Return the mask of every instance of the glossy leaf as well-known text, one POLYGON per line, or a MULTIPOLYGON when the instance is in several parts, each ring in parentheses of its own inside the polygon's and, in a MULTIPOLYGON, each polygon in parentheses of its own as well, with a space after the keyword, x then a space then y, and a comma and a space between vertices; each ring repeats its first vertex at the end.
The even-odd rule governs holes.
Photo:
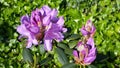
POLYGON ((77 68, 77 65, 74 63, 68 63, 64 65, 63 64, 62 68, 77 68))
POLYGON ((31 49, 25 48, 24 48, 22 53, 23 57, 23 59, 27 62, 33 62, 33 56, 30 50, 31 49))
POLYGON ((40 54, 44 54, 45 52, 44 45, 42 44, 38 46, 40 54))
POLYGON ((52 60, 50 57, 48 57, 40 61, 40 63, 38 64, 42 65, 40 66, 48 64, 48 62, 52 60))
POLYGON ((55 49, 55 50, 58 56, 58 59, 59 61, 62 65, 68 63, 68 59, 66 55, 62 49, 58 48, 55 49))

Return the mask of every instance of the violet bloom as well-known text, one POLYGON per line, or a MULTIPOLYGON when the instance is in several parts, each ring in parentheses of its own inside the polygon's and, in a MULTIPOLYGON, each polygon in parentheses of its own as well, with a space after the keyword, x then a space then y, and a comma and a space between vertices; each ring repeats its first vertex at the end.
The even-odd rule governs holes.
POLYGON ((63 32, 64 32, 68 29, 64 28, 63 29, 64 24, 64 20, 63 17, 59 17, 59 18, 57 17, 58 11, 56 9, 52 9, 45 5, 45 7, 44 5, 41 9, 37 9, 33 11, 32 10, 31 16, 26 15, 21 17, 21 24, 19 27, 18 25, 17 32, 21 34, 20 38, 23 37, 27 37, 27 44, 26 48, 29 48, 33 45, 31 44, 38 45, 39 41, 45 40, 44 41, 44 46, 47 51, 50 51, 52 48, 52 42, 53 40, 62 41, 64 37, 62 33, 63 32))
POLYGON ((94 25, 93 25, 91 20, 88 20, 85 26, 83 26, 80 30, 82 34, 82 35, 87 36, 93 37, 93 36, 95 33, 96 29, 94 25))
POLYGON ((94 45, 94 40, 91 38, 90 37, 85 45, 82 41, 81 43, 81 41, 78 43, 77 50, 74 50, 73 52, 74 58, 76 62, 77 63, 83 65, 89 65, 90 64, 95 60, 96 56, 96 47, 94 45))

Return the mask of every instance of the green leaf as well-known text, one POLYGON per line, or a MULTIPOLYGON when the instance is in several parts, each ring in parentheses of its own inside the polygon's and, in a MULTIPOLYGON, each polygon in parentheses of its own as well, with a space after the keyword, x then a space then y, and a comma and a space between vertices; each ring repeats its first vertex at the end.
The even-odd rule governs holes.
POLYGON ((73 50, 71 49, 65 49, 65 53, 72 56, 73 54, 73 50))
POLYGON ((44 54, 45 52, 44 45, 42 44, 38 46, 40 54, 44 54))
POLYGON ((58 48, 55 49, 55 50, 58 56, 58 59, 62 65, 68 63, 68 59, 66 55, 62 49, 58 48))
POLYGON ((30 49, 26 48, 24 48, 22 53, 23 57, 23 59, 27 62, 33 62, 33 57, 31 52, 30 49))
POLYGON ((98 68, 96 66, 92 65, 88 65, 88 68, 98 68))
POLYGON ((68 63, 64 65, 63 64, 62 68, 77 68, 77 65, 73 63, 68 63))
POLYGON ((62 43, 58 43, 57 46, 63 49, 67 49, 68 48, 66 44, 62 43))
POLYGON ((80 35, 78 34, 72 34, 69 38, 68 36, 68 40, 73 40, 81 38, 80 37, 80 35))
POLYGON ((41 65, 46 65, 50 60, 51 62, 51 58, 49 57, 46 58, 40 61, 40 65, 43 66, 41 65))
POLYGON ((75 41, 70 41, 68 44, 70 48, 73 48, 77 45, 78 41, 79 40, 73 40, 75 41))

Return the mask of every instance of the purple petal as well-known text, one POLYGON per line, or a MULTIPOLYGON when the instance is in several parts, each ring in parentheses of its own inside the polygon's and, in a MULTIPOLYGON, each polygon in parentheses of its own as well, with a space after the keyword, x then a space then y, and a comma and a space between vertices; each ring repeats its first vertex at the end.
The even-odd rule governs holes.
POLYGON ((73 56, 78 58, 78 54, 77 50, 73 50, 73 56))
POLYGON ((24 24, 21 25, 17 27, 17 32, 18 32, 23 35, 26 36, 30 36, 30 33, 26 28, 24 24))
POLYGON ((51 30, 47 31, 45 34, 45 38, 48 39, 54 39, 58 41, 58 42, 63 40, 64 37, 61 32, 55 32, 51 30))
POLYGON ((31 19, 29 20, 31 20, 31 24, 37 26, 39 22, 42 22, 42 17, 40 12, 39 9, 35 9, 37 10, 32 11, 31 15, 31 19))
POLYGON ((37 27, 34 26, 32 26, 28 29, 33 33, 35 33, 35 34, 40 32, 40 31, 39 27, 35 26, 37 27))
POLYGON ((52 17, 56 17, 58 13, 59 12, 55 9, 54 9, 49 13, 51 16, 52 17))
POLYGON ((67 32, 67 28, 62 28, 62 32, 64 33, 67 32))
POLYGON ((96 48, 92 48, 94 49, 90 49, 89 52, 88 57, 96 56, 96 48))
POLYGON ((79 41, 77 45, 78 47, 82 45, 83 44, 82 41, 79 41))
POLYGON ((37 39, 34 38, 32 41, 32 42, 34 45, 38 45, 38 43, 37 39))
POLYGON ((44 42, 44 46, 47 51, 51 51, 52 49, 52 40, 46 40, 45 38, 44 42))
POLYGON ((49 24, 51 20, 49 14, 47 17, 46 15, 43 19, 43 25, 45 26, 49 25, 49 24))
POLYGON ((30 48, 32 45, 32 39, 30 35, 28 38, 28 40, 26 48, 30 48))
POLYGON ((90 20, 88 20, 86 24, 87 26, 87 24, 91 24, 93 22, 90 20))
POLYGON ((27 44, 26 48, 30 48, 32 46, 32 42, 30 41, 28 41, 27 44))
POLYGON ((90 32, 91 34, 95 32, 96 30, 95 26, 93 25, 90 32))
POLYGON ((45 13, 46 16, 51 10, 51 8, 50 8, 46 5, 45 4, 42 8, 45 13))
POLYGON ((21 23, 24 24, 30 24, 30 19, 28 15, 24 15, 26 16, 22 16, 21 19, 21 23))
POLYGON ((93 49, 94 47, 94 42, 93 38, 90 37, 87 42, 87 44, 91 46, 93 49))
POLYGON ((57 23, 60 28, 63 27, 64 23, 64 21, 63 17, 60 17, 58 21, 57 22, 57 23))
POLYGON ((86 32, 84 25, 80 30, 83 36, 84 35, 88 35, 89 34, 87 30, 86 32))
POLYGON ((91 56, 93 57, 88 57, 84 58, 84 63, 86 64, 90 64, 95 60, 96 56, 91 56))

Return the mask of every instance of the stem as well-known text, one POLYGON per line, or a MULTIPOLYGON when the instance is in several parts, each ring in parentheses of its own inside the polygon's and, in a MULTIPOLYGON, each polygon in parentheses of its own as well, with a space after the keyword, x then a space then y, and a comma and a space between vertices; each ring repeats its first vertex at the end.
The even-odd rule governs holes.
POLYGON ((85 66, 84 64, 84 68, 87 68, 85 66))
POLYGON ((80 63, 80 68, 82 68, 82 65, 80 63))
POLYGON ((34 64, 33 68, 36 68, 36 55, 34 53, 34 64))

